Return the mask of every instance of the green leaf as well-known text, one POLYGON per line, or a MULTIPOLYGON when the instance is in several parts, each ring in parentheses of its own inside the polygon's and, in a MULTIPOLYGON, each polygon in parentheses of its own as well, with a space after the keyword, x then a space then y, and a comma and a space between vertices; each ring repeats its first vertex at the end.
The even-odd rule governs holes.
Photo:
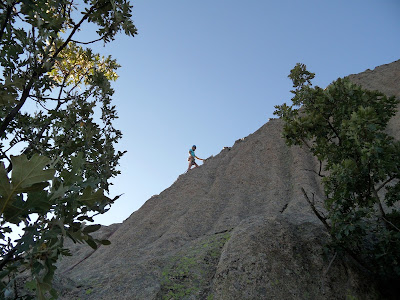
POLYGON ((30 290, 33 291, 36 289, 36 281, 34 280, 29 280, 31 281, 27 281, 25 284, 25 287, 30 290))
POLYGON ((70 187, 66 186, 64 187, 63 183, 61 183, 59 187, 54 192, 54 187, 53 185, 52 191, 52 195, 50 199, 53 200, 59 198, 63 198, 65 195, 68 190, 69 192, 70 187))
POLYGON ((40 183, 36 183, 29 187, 23 189, 25 193, 32 192, 43 191, 48 185, 49 187, 49 182, 38 182, 40 183))
POLYGON ((12 205, 7 205, 3 213, 3 218, 9 222, 17 225, 23 220, 26 218, 26 211, 24 215, 23 213, 24 211, 25 210, 18 206, 23 205, 23 201, 16 199, 13 203, 12 205), (16 205, 13 204, 18 204, 16 205))
POLYGON ((60 254, 63 256, 72 256, 72 254, 70 250, 70 249, 69 249, 64 248, 60 249, 60 254))
MULTIPOLYGON (((1 2, 13 9, 8 18, 7 27, 2 36, 0 62, 3 73, 0 88, 1 119, 5 120, 6 114, 12 111, 17 102, 24 106, 26 95, 36 104, 30 109, 24 109, 3 124, 2 138, 6 141, 0 148, 5 156, 22 150, 26 155, 12 157, 12 173, 7 171, 8 161, 0 164, 0 215, 3 223, 25 221, 24 235, 16 241, 15 259, 9 261, 4 267, 7 271, 6 275, 0 273, 0 290, 5 286, 6 276, 17 277, 23 266, 37 280, 26 284, 37 291, 36 300, 57 298, 51 285, 55 262, 60 254, 71 254, 62 250, 64 237, 69 236, 75 241, 88 243, 94 248, 100 243, 83 232, 81 220, 91 220, 90 216, 84 216, 90 211, 103 213, 112 201, 103 194, 110 184, 109 180, 118 174, 118 162, 123 153, 115 151, 114 146, 123 135, 111 125, 117 117, 117 111, 111 103, 113 92, 111 81, 116 80, 119 66, 114 59, 97 54, 75 42, 65 43, 66 36, 62 33, 69 30, 73 24, 78 24, 76 32, 82 29, 79 22, 84 14, 88 21, 94 25, 105 42, 112 41, 115 35, 122 30, 133 36, 137 31, 131 20, 131 7, 127 1, 94 1, 83 1, 85 5, 78 7, 74 1, 17 1, 7 0, 1 2), (59 105, 50 105, 48 100, 56 89, 61 89, 65 92, 60 94, 59 105), (94 117, 97 110, 101 110, 101 118, 94 117), (53 106, 51 110, 43 109, 37 105, 44 107, 53 106), (21 141, 26 147, 24 151, 19 146, 21 141), (36 32, 34 40, 29 32, 36 32), (55 179, 53 167, 58 172, 55 179), (38 213, 39 218, 29 216, 38 213), (45 156, 54 159, 51 163, 45 156)), ((2 228, 0 235, 7 236, 6 229, 2 228)), ((86 232, 92 232, 97 227, 88 227, 86 232)), ((3 239, 3 246, 8 243, 3 239)))
POLYGON ((112 243, 108 240, 100 240, 99 242, 103 245, 109 245, 112 243))
POLYGON ((83 202, 89 206, 92 206, 98 202, 102 201, 103 200, 109 200, 109 198, 104 195, 104 193, 103 189, 99 189, 95 192, 93 194, 92 189, 89 185, 84 191, 82 196, 78 199, 83 202))
POLYGON ((46 191, 40 190, 42 191, 28 193, 28 197, 26 203, 26 207, 30 212, 35 213, 43 214, 49 211, 52 206, 52 202, 50 201, 48 193, 46 191))
POLYGON ((80 221, 85 221, 85 220, 90 222, 94 222, 93 218, 85 215, 81 216, 80 216, 76 219, 80 221))
POLYGON ((85 162, 83 153, 79 152, 77 156, 71 158, 71 163, 72 167, 71 171, 65 170, 64 169, 61 173, 61 177, 63 178, 64 182, 66 185, 70 185, 74 183, 82 180, 81 170, 85 162))
POLYGON ((94 240, 90 237, 86 240, 86 242, 89 246, 95 250, 99 247, 98 246, 94 240))
POLYGON ((393 137, 389 136, 385 129, 391 117, 395 114, 400 101, 393 98, 388 98, 380 92, 364 90, 346 78, 336 80, 324 90, 318 87, 313 88, 311 84, 314 74, 307 71, 304 64, 297 64, 289 76, 293 82, 293 92, 292 105, 276 106, 277 110, 274 113, 283 119, 283 135, 288 145, 305 145, 318 160, 324 175, 323 182, 325 194, 325 207, 328 211, 326 220, 332 237, 335 251, 349 250, 358 256, 359 260, 369 271, 380 276, 382 281, 388 278, 399 278, 400 270, 394 267, 400 260, 400 236, 399 231, 400 221, 390 220, 390 207, 395 215, 399 212, 397 204, 400 200, 400 186, 396 187, 400 179, 400 150, 394 142, 393 137), (301 105, 301 115, 296 109, 301 105), (387 206, 383 206, 382 200, 383 196, 387 206))
POLYGON ((79 243, 83 243, 83 242, 85 238, 85 236, 83 236, 81 231, 68 231, 67 234, 73 241, 74 243, 78 242, 79 243))
POLYGON ((11 184, 9 179, 3 162, 1 162, 0 165, 0 195, 7 199, 8 198, 9 198, 12 193, 11 184))
POLYGON ((58 293, 53 287, 50 291, 50 293, 53 298, 53 299, 57 299, 58 297, 58 293))
POLYGON ((25 155, 21 155, 19 156, 11 156, 13 167, 11 181, 11 185, 10 185, 6 171, 3 164, 0 164, 0 193, 4 196, 0 198, 1 214, 5 214, 5 220, 13 223, 18 224, 19 220, 18 213, 17 209, 24 207, 16 204, 19 198, 14 196, 20 193, 36 191, 42 190, 49 185, 47 181, 53 178, 55 170, 51 169, 43 170, 44 167, 49 163, 49 159, 43 156, 35 155, 29 161, 25 155))
POLYGON ((81 152, 79 152, 77 156, 71 158, 72 166, 72 170, 70 171, 74 174, 77 174, 78 172, 82 167, 84 163, 85 162, 83 153, 81 152))
POLYGON ((43 282, 38 282, 37 280, 37 296, 39 300, 47 300, 47 297, 45 296, 46 292, 50 292, 52 290, 52 286, 50 284, 43 282))
POLYGON ((101 225, 99 224, 95 224, 97 225, 90 225, 85 227, 85 228, 81 231, 85 234, 94 232, 100 229, 101 227, 101 225))
POLYGON ((12 177, 11 178, 13 189, 17 192, 26 192, 25 188, 31 187, 33 185, 41 182, 50 180, 54 177, 55 171, 54 169, 43 169, 50 163, 50 159, 44 156, 41 156, 37 154, 33 155, 29 161, 26 155, 23 154, 18 156, 11 156, 11 160, 13 165, 12 177))

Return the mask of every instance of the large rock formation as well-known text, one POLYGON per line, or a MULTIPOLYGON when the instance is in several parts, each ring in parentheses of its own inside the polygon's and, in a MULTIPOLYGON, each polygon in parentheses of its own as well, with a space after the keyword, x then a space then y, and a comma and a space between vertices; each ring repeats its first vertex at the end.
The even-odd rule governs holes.
MULTIPOLYGON (((137 211, 121 224, 106 228, 99 234, 109 238, 112 244, 93 251, 76 248, 80 255, 64 259, 60 262, 58 275, 60 292, 63 299, 380 299, 379 295, 373 283, 350 259, 333 258, 331 253, 324 253, 323 246, 329 237, 323 227, 310 210, 301 191, 301 186, 318 200, 322 198, 322 191, 317 176, 311 171, 319 168, 314 158, 304 150, 296 147, 288 148, 281 137, 282 121, 274 119, 246 138, 239 140, 230 148, 225 148, 217 155, 208 159, 204 165, 180 176, 172 186, 158 195, 151 198, 137 211)), ((400 60, 350 77, 352 81, 371 89, 377 89, 400 98, 400 60)), ((389 131, 399 139, 400 118, 398 116, 391 121, 389 131)))

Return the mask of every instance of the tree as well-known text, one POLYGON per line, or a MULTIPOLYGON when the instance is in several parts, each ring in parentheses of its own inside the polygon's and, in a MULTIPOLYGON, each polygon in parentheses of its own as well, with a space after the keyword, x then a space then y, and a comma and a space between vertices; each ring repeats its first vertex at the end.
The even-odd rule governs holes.
POLYGON ((325 213, 317 209, 313 200, 303 191, 308 202, 315 213, 324 224, 332 237, 332 245, 336 251, 345 251, 358 261, 373 274, 384 280, 400 280, 400 213, 398 204, 400 200, 400 142, 395 140, 385 132, 388 122, 395 114, 399 100, 394 97, 388 97, 377 91, 365 90, 346 79, 337 79, 325 89, 313 87, 311 81, 316 74, 307 71, 306 66, 298 63, 288 76, 293 82, 293 92, 292 105, 284 104, 276 107, 275 113, 284 121, 283 136, 289 146, 298 145, 307 147, 320 162, 321 169, 317 174, 322 177, 325 194, 324 205, 325 213))
POLYGON ((0 78, 0 167, 0 249, 1 255, 0 272, 2 295, 14 293, 15 278, 20 272, 30 271, 30 279, 26 286, 35 289, 37 298, 44 299, 57 296, 51 284, 56 267, 55 263, 60 256, 72 254, 64 246, 64 239, 69 238, 76 242, 85 242, 94 248, 110 242, 93 239, 91 233, 99 229, 100 225, 83 226, 85 221, 93 222, 93 215, 106 212, 117 197, 111 199, 104 194, 109 188, 111 178, 119 174, 118 161, 125 152, 115 151, 115 145, 122 136, 121 132, 113 127, 113 122, 117 117, 116 109, 112 102, 113 90, 110 83, 117 78, 116 70, 120 66, 110 57, 103 57, 85 46, 97 42, 110 43, 120 31, 133 37, 137 32, 131 20, 132 6, 125 0, 8 0, 0 2, 0 62, 2 74, 0 78), (94 40, 81 41, 78 34, 89 22, 97 28, 94 40), (11 230, 10 224, 23 225, 24 234, 14 242, 7 236, 11 230))

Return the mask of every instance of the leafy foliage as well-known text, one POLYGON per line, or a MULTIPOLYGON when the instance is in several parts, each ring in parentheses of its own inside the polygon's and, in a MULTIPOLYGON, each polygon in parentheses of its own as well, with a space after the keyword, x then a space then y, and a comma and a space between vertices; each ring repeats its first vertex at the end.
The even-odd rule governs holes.
POLYGON ((289 76, 293 82, 293 92, 292 105, 284 104, 276 107, 275 114, 281 117, 284 121, 283 135, 288 145, 306 146, 318 159, 323 167, 318 174, 322 177, 325 193, 324 205, 327 212, 327 216, 316 209, 313 202, 309 201, 314 211, 324 223, 331 235, 336 250, 344 249, 367 269, 384 280, 400 278, 400 213, 399 209, 400 193, 400 143, 386 133, 385 129, 391 117, 395 115, 399 100, 376 91, 365 90, 346 79, 337 79, 325 89, 312 86, 311 81, 316 74, 308 72, 304 64, 297 64, 289 76))
POLYGON ((56 268, 55 263, 60 256, 71 255, 70 251, 64 247, 64 238, 69 238, 78 243, 85 243, 94 248, 110 242, 93 238, 91 234, 99 229, 100 225, 83 226, 85 221, 93 222, 93 215, 106 212, 117 197, 111 199, 105 195, 109 188, 111 178, 119 174, 118 162, 123 153, 114 149, 115 145, 122 136, 121 132, 113 127, 113 122, 117 117, 116 109, 112 102, 113 89, 110 82, 117 79, 116 71, 119 66, 113 58, 101 56, 85 46, 100 41, 107 43, 113 41, 118 31, 134 37, 137 32, 131 20, 131 5, 125 0, 85 0, 81 1, 67 0, 12 0, 0 2, 0 69, 2 73, 0 80, 0 158, 0 250, 1 254, 0 269, 1 298, 12 295, 17 296, 14 288, 16 275, 27 270, 31 273, 26 287, 35 290, 38 299, 56 298, 56 294, 51 285, 56 268), (79 33, 88 22, 97 28, 95 40, 90 41, 79 41, 79 33), (13 242, 8 236, 12 230, 10 224, 23 225, 23 235, 13 242))

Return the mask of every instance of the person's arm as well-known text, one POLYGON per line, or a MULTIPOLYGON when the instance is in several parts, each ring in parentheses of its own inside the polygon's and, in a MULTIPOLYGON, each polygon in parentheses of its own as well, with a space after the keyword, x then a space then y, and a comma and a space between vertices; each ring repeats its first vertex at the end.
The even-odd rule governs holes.
POLYGON ((205 161, 203 160, 205 159, 198 158, 196 155, 195 158, 197 159, 205 161))

